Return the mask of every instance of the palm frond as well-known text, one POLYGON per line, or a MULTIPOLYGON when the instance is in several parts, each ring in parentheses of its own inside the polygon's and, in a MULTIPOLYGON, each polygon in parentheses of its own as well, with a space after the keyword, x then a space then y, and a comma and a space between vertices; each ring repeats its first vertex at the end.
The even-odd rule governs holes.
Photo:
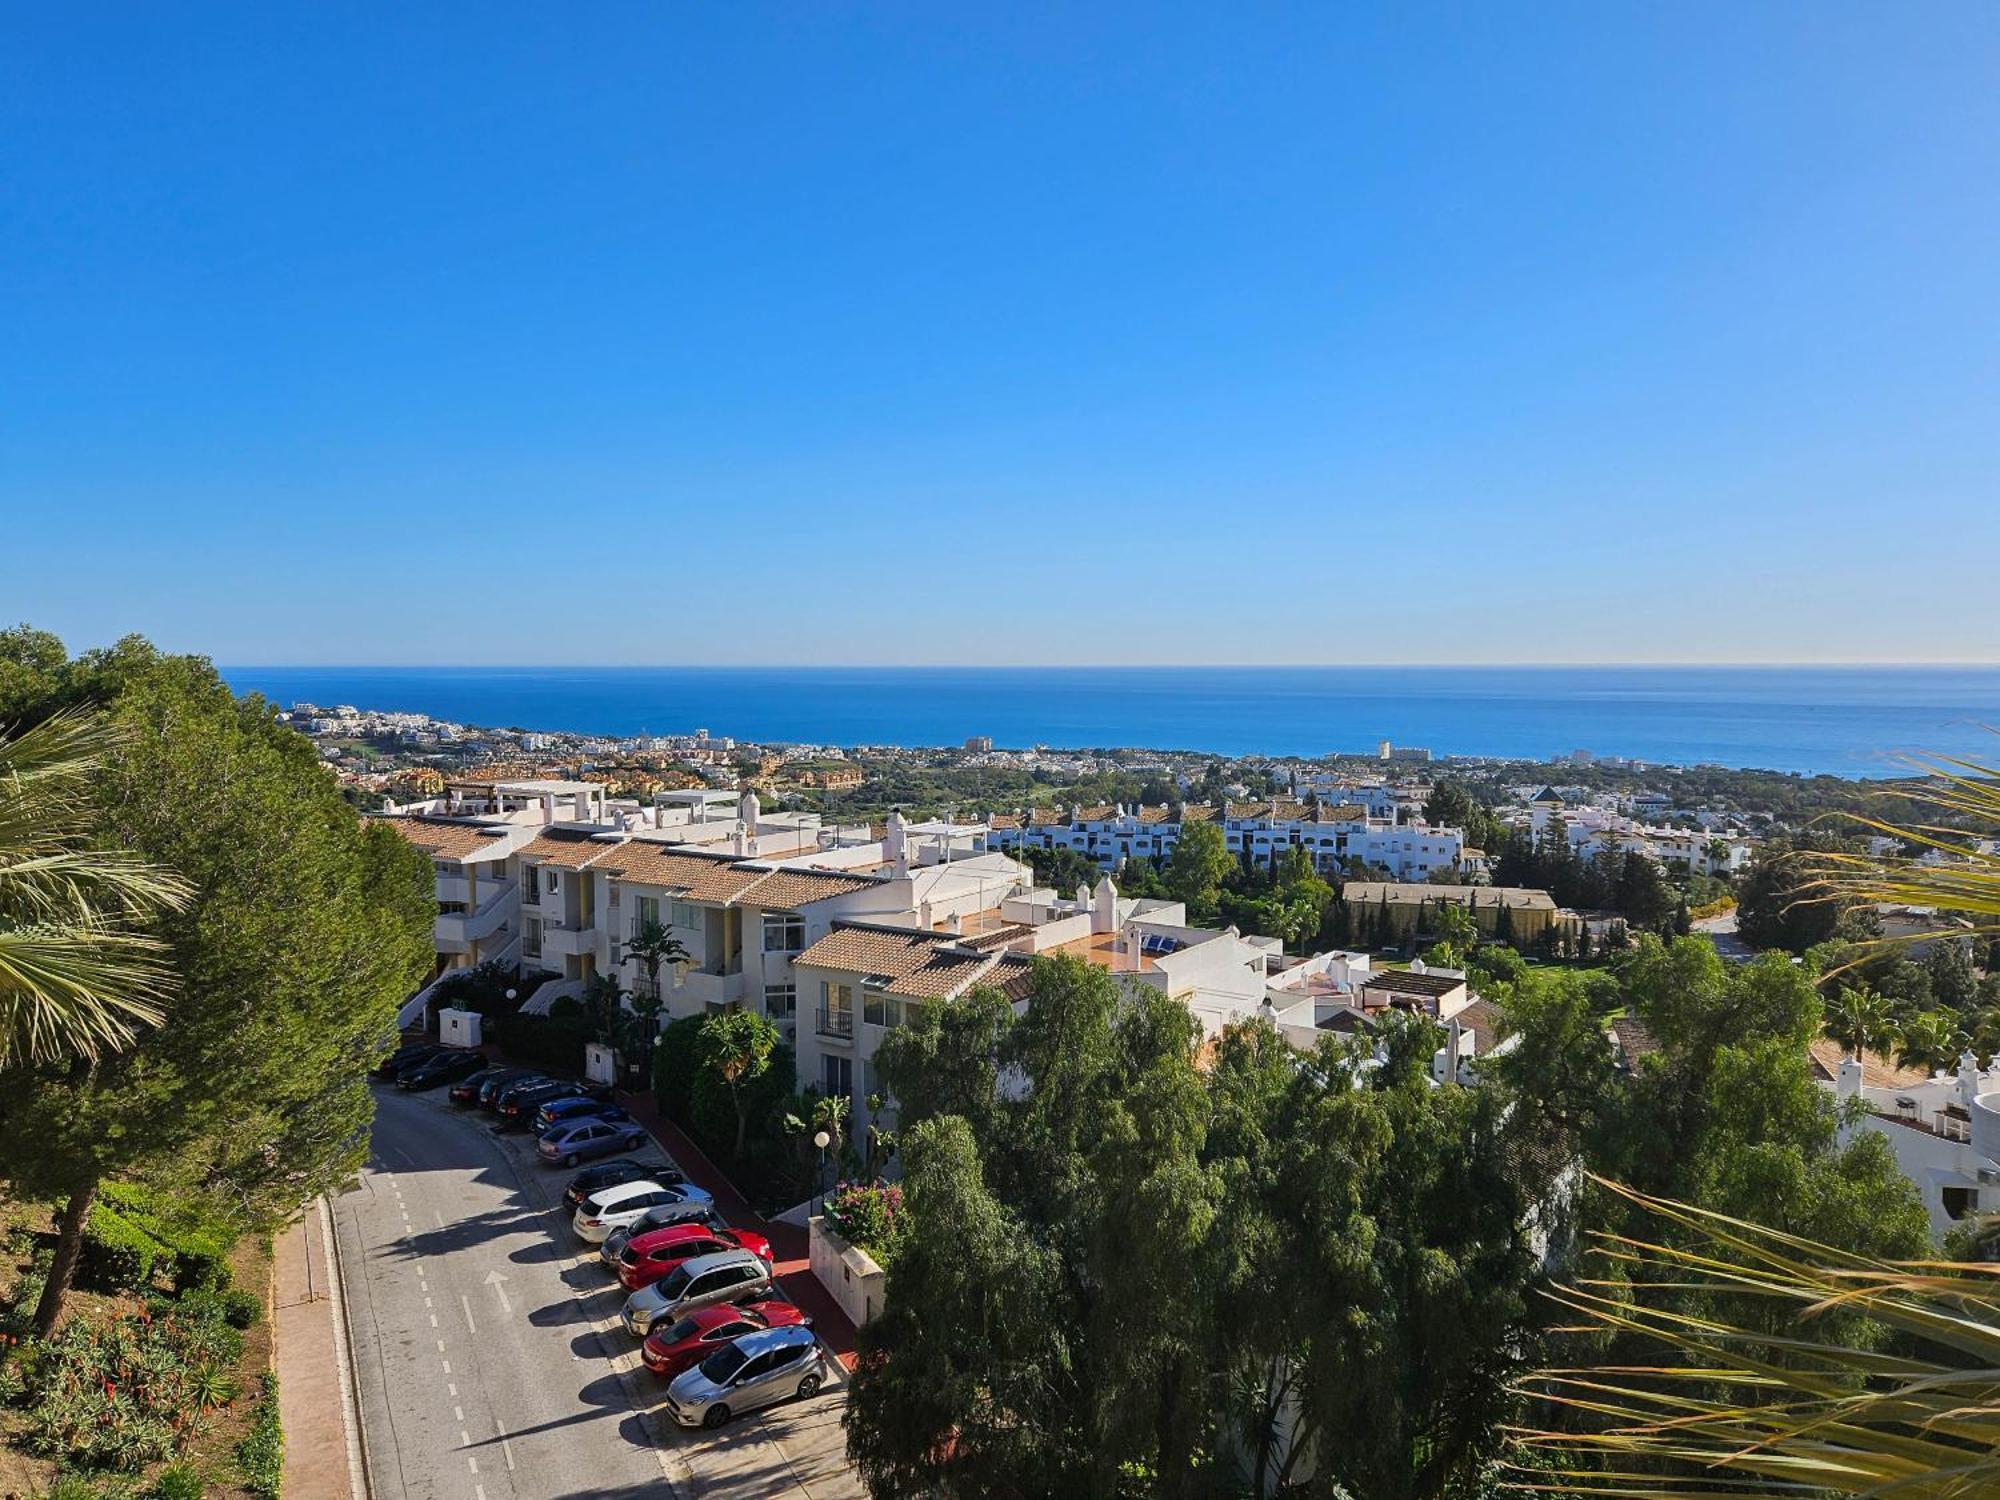
POLYGON ((1666 1356, 1655 1363, 1543 1370, 1521 1392, 1572 1425, 1515 1428, 1513 1487, 1525 1491, 1667 1500, 1798 1494, 1895 1497, 1899 1500, 1950 1500, 2000 1493, 2000 1267, 1939 1262, 1881 1264, 1727 1216, 1599 1183, 1686 1234, 1686 1245, 1604 1235, 1605 1248, 1658 1280, 1572 1285, 1551 1294, 1588 1329, 1637 1337, 1666 1356), (1776 1334, 1665 1305, 1690 1290, 1714 1295, 1718 1306, 1744 1308, 1746 1298, 1777 1304, 1790 1331, 1776 1334), (1850 1336, 1857 1325, 1906 1335, 1894 1353, 1850 1336))
POLYGON ((2000 767, 1961 757, 1906 756, 1904 761, 1925 780, 1883 795, 1916 802, 1958 821, 1950 823, 1902 822, 1861 813, 1839 815, 1858 829, 1896 840, 1920 852, 1876 855, 1844 851, 1817 851, 1802 857, 1818 894, 1825 899, 1929 907, 1970 916, 1977 931, 2000 934, 2000 854, 1981 847, 1982 839, 2000 836, 2000 767))

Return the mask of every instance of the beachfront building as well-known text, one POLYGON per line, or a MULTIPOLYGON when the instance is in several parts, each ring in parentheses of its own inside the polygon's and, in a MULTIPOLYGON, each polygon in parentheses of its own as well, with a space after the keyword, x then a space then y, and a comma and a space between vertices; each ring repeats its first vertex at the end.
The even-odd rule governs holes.
POLYGON ((1293 847, 1304 850, 1322 873, 1336 876, 1355 862, 1410 880, 1423 880, 1440 871, 1479 872, 1484 857, 1467 850, 1460 830, 1373 816, 1362 802, 1335 803, 1313 798, 1199 804, 1073 806, 1066 812, 1045 808, 990 817, 988 843, 998 849, 1071 849, 1110 871, 1131 857, 1163 860, 1170 855, 1184 825, 1198 820, 1219 825, 1228 851, 1255 864, 1269 864, 1293 847))

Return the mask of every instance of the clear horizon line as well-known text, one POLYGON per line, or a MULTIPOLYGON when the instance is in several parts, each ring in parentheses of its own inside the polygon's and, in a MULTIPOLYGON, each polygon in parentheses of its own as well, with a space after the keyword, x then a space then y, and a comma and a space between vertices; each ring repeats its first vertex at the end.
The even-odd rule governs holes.
POLYGON ((327 670, 426 671, 449 670, 541 671, 590 670, 613 671, 683 670, 702 671, 758 670, 819 671, 1000 671, 1359 670, 1368 671, 1493 669, 1504 670, 1727 670, 2000 669, 2000 660, 1923 659, 1824 661, 1445 661, 1402 662, 1266 662, 920 663, 864 662, 807 663, 778 661, 724 663, 696 662, 224 662, 211 657, 222 670, 327 670))

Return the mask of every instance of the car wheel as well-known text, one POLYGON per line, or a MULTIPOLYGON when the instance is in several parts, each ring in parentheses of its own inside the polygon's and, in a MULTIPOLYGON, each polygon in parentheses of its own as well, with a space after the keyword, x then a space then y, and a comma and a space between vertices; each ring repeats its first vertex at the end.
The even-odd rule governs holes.
POLYGON ((730 1419, 730 1412, 726 1406, 719 1404, 710 1408, 705 1414, 703 1420, 703 1426, 708 1429, 717 1429, 726 1424, 730 1419))
POLYGON ((798 1387, 797 1395, 801 1399, 809 1399, 816 1395, 820 1387, 821 1379, 818 1374, 810 1374, 802 1379, 798 1387))
POLYGON ((573 1169, 579 1165, 579 1158, 576 1152, 571 1152, 564 1157, 564 1167, 573 1169))
POLYGON ((635 1133, 628 1137, 625 1143, 625 1149, 630 1150, 637 1150, 642 1144, 644 1139, 642 1135, 635 1133))

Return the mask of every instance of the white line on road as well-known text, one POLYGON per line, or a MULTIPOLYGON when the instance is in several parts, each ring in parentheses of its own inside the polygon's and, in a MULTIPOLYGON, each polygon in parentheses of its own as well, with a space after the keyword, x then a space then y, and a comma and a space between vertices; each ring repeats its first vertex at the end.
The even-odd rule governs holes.
POLYGON ((476 1460, 473 1456, 467 1454, 467 1460, 469 1471, 476 1475, 479 1472, 476 1460))
POLYGON ((477 1334, 477 1327, 469 1305, 469 1299, 465 1294, 461 1294, 461 1302, 469 1329, 473 1334, 477 1334))
MULTIPOLYGON (((455 1383, 448 1383, 448 1393, 452 1398, 457 1399, 458 1393, 455 1383)), ((447 1373, 449 1373, 448 1364, 447 1366, 447 1373)))
POLYGON ((439 1326, 436 1314, 433 1312, 428 1315, 430 1324, 434 1329, 439 1326))
POLYGON ((466 1429, 461 1428, 461 1447, 470 1447, 472 1442, 469 1433, 466 1429))
POLYGON ((511 1472, 515 1470, 515 1461, 511 1451, 511 1446, 507 1439, 504 1427, 496 1420, 496 1433, 499 1437, 507 1469, 511 1472))
POLYGON ((509 1278, 495 1269, 488 1272, 484 1284, 492 1287, 500 1302, 503 1313, 511 1317, 511 1305, 502 1285, 509 1278))
MULTIPOLYGON (((451 1374, 451 1367, 448 1360, 441 1361, 444 1374, 448 1376, 451 1374)), ((455 1394, 455 1388, 453 1393, 455 1394)))
POLYGON ((454 1419, 463 1422, 464 1419, 462 1407, 454 1405, 454 1419))

